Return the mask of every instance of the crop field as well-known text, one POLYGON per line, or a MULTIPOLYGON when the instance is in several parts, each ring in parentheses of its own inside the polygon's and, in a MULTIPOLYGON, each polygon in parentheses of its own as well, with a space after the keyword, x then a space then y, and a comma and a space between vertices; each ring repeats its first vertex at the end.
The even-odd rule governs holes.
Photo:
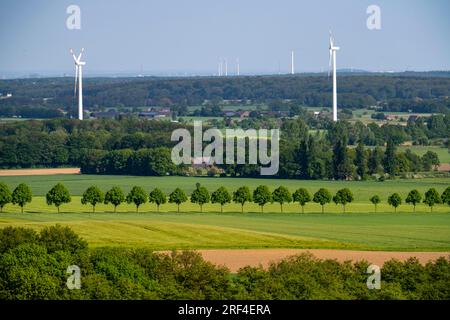
POLYGON ((20 208, 11 204, 6 205, 0 217, 0 227, 11 226, 31 227, 37 229, 58 223, 70 226, 93 246, 144 246, 159 250, 179 249, 298 248, 405 251, 450 251, 450 206, 436 205, 432 214, 425 204, 418 205, 414 214, 412 205, 402 204, 396 212, 386 202, 388 195, 396 191, 405 199, 408 192, 415 187, 423 193, 432 186, 441 192, 449 185, 449 179, 396 180, 383 182, 369 181, 359 182, 232 178, 106 176, 90 175, 55 175, 50 176, 5 176, 0 179, 12 188, 20 182, 27 182, 33 190, 33 201, 25 206, 25 212, 20 214, 20 208), (345 214, 341 207, 332 203, 325 205, 325 214, 321 213, 321 206, 312 202, 306 205, 304 215, 299 204, 285 204, 281 214, 279 204, 275 203, 266 205, 262 214, 259 206, 253 203, 245 204, 243 214, 239 204, 226 204, 221 214, 219 204, 205 204, 201 214, 198 205, 187 202, 182 204, 178 214, 176 204, 163 204, 158 212, 155 204, 147 203, 141 206, 138 213, 133 205, 121 204, 114 214, 112 205, 97 204, 95 214, 90 205, 81 205, 81 194, 89 185, 96 185, 105 191, 111 187, 118 185, 127 193, 135 184, 144 187, 148 192, 156 186, 168 194, 179 186, 189 194, 195 187, 195 182, 199 182, 211 192, 223 185, 231 191, 245 184, 252 189, 261 184, 267 184, 272 190, 281 184, 293 191, 299 187, 305 187, 312 193, 321 187, 326 187, 333 193, 344 187, 351 188, 356 201, 347 205, 345 214), (57 209, 46 204, 45 193, 58 182, 65 183, 72 195, 72 202, 61 206, 61 212, 57 214, 57 209), (373 206, 368 200, 373 194, 378 194, 382 199, 376 214, 373 206))
POLYGON ((326 214, 224 213, 129 213, 32 213, 16 214, 6 213, 0 214, 0 227, 11 226, 30 227, 36 229, 57 223, 70 226, 93 246, 122 246, 147 247, 159 250, 179 249, 246 248, 305 248, 400 251, 450 251, 450 215, 439 213, 428 214, 416 213, 388 214, 384 213, 370 214, 326 214))
POLYGON ((168 194, 178 187, 182 189, 188 194, 194 190, 197 182, 204 186, 211 192, 223 185, 231 192, 241 186, 248 186, 251 190, 260 185, 266 185, 273 189, 281 185, 285 186, 292 192, 301 187, 307 188, 310 193, 314 193, 320 188, 328 188, 332 194, 342 188, 348 188, 353 192, 356 203, 360 202, 369 205, 368 199, 375 194, 379 195, 384 203, 389 195, 394 192, 398 192, 404 199, 411 189, 417 189, 423 193, 430 188, 436 188, 440 193, 450 185, 450 178, 407 179, 387 180, 383 182, 373 181, 335 181, 279 179, 247 178, 237 178, 183 177, 172 176, 162 177, 106 175, 59 175, 41 176, 36 175, 32 176, 0 176, 0 180, 8 185, 12 189, 18 184, 24 182, 30 186, 35 196, 44 196, 56 183, 61 182, 67 187, 72 195, 81 195, 90 185, 96 185, 105 191, 113 186, 120 186, 126 193, 135 185, 144 187, 149 192, 156 187, 168 194))

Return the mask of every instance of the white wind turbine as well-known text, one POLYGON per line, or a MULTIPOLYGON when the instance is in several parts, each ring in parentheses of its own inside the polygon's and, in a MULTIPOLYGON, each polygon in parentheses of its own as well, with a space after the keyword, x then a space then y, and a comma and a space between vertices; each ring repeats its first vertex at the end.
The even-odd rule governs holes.
POLYGON ((82 53, 84 52, 84 48, 83 47, 80 53, 77 58, 72 49, 70 49, 70 53, 72 54, 75 64, 75 78, 74 95, 76 95, 77 87, 77 79, 78 81, 78 116, 79 120, 83 120, 83 102, 82 81, 82 66, 86 65, 86 63, 81 61, 82 53))
MULTIPOLYGON (((336 53, 340 48, 334 45, 334 38, 330 30, 329 41, 329 70, 332 66, 333 74, 333 120, 335 123, 338 119, 337 118, 337 89, 336 68, 336 53)), ((329 71, 328 76, 330 75, 330 69, 329 71)))

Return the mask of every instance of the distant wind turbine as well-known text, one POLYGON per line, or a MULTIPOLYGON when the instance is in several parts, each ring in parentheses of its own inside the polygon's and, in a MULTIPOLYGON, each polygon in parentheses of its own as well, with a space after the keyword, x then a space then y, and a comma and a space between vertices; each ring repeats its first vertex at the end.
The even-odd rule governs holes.
POLYGON ((225 76, 228 76, 228 67, 227 58, 224 59, 225 67, 225 76))
POLYGON ((334 38, 330 30, 329 41, 329 70, 328 77, 330 74, 330 70, 332 67, 333 77, 333 120, 335 123, 338 119, 337 118, 337 89, 336 68, 336 53, 340 48, 334 45, 334 38))
POLYGON ((294 64, 294 52, 292 49, 291 54, 291 74, 294 74, 295 73, 294 64))
POLYGON ((77 58, 72 49, 70 49, 70 53, 72 54, 75 64, 75 79, 74 94, 76 97, 77 83, 77 79, 78 81, 78 116, 79 120, 83 120, 83 101, 82 80, 82 67, 87 64, 86 63, 81 61, 81 58, 84 51, 83 47, 80 53, 77 58))
POLYGON ((240 65, 239 58, 236 59, 237 67, 237 76, 240 76, 240 65))

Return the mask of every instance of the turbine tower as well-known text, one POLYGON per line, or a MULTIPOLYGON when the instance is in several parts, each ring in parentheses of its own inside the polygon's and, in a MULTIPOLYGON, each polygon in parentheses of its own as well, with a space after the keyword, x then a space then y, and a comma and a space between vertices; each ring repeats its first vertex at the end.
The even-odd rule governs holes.
POLYGON ((225 76, 228 76, 228 63, 227 58, 224 59, 225 69, 225 76))
MULTIPOLYGON (((334 38, 330 30, 329 41, 329 70, 332 66, 333 76, 333 120, 335 123, 338 119, 337 118, 337 89, 336 68, 336 53, 340 48, 334 45, 334 38)), ((330 75, 330 69, 329 71, 328 76, 330 75)))
POLYGON ((293 75, 295 73, 294 66, 294 52, 292 49, 291 54, 291 74, 293 75))
POLYGON ((237 76, 240 76, 240 65, 239 58, 236 59, 237 67, 237 76))
POLYGON ((78 116, 79 120, 83 120, 83 102, 82 81, 82 67, 87 64, 86 63, 81 61, 82 53, 84 52, 84 48, 83 47, 78 57, 76 56, 75 55, 72 49, 70 49, 70 51, 73 57, 75 64, 75 79, 74 94, 76 97, 77 83, 77 79, 78 81, 78 116))

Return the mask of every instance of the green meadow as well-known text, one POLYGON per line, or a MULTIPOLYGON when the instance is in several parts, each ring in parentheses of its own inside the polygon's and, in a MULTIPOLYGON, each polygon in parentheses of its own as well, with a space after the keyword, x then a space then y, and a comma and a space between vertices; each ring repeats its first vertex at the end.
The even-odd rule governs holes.
POLYGON ((257 178, 237 178, 183 177, 172 176, 162 177, 106 175, 61 175, 39 176, 8 176, 0 177, 0 181, 6 183, 11 189, 21 182, 27 183, 32 189, 33 195, 44 196, 56 183, 61 182, 67 187, 72 195, 81 195, 91 185, 96 185, 105 191, 113 186, 119 186, 126 192, 136 185, 144 187, 149 192, 156 186, 166 193, 171 193, 177 186, 189 194, 195 189, 195 185, 198 181, 211 192, 224 185, 230 192, 245 185, 252 189, 260 185, 268 185, 272 190, 281 185, 285 186, 292 192, 300 187, 306 188, 312 193, 323 187, 328 189, 333 193, 342 188, 348 188, 353 192, 356 202, 368 203, 368 199, 375 194, 379 195, 384 203, 391 193, 398 192, 404 199, 411 189, 417 189, 423 193, 430 188, 434 187, 440 192, 450 185, 450 178, 405 179, 389 180, 383 182, 373 181, 337 181, 269 179, 257 178))
POLYGON ((0 181, 7 183, 12 189, 20 182, 29 183, 34 194, 33 201, 25 206, 23 215, 18 207, 8 203, 0 217, 0 227, 21 226, 37 229, 58 223, 70 226, 93 246, 115 246, 148 247, 156 250, 222 248, 314 248, 405 251, 450 251, 450 206, 436 205, 432 214, 426 205, 420 203, 413 214, 413 207, 404 203, 397 209, 397 214, 386 202, 388 195, 396 191, 405 199, 411 189, 415 188, 423 193, 433 186, 441 193, 449 184, 449 179, 426 179, 358 182, 231 178, 164 177, 103 176, 91 175, 56 175, 52 176, 29 176, 1 177, 0 181), (354 193, 355 201, 347 206, 345 214, 341 207, 331 203, 325 206, 325 214, 321 213, 321 206, 311 202, 306 205, 304 215, 298 204, 285 204, 281 214, 279 204, 275 203, 266 205, 262 214, 259 206, 253 203, 246 203, 242 214, 240 205, 232 203, 225 205, 224 212, 220 214, 220 205, 207 203, 200 214, 198 205, 187 202, 181 205, 181 212, 177 213, 176 205, 167 203, 161 206, 159 214, 154 204, 147 203, 141 206, 138 213, 133 205, 121 204, 114 214, 112 205, 98 204, 94 214, 91 206, 81 204, 81 195, 88 186, 95 184, 105 191, 117 184, 127 193, 135 184, 144 187, 148 192, 156 186, 168 194, 178 186, 190 194, 198 181, 212 192, 222 185, 232 191, 245 184, 252 189, 261 184, 269 185, 271 189, 283 185, 293 191, 301 186, 313 193, 323 186, 333 193, 347 186, 354 193), (60 214, 55 207, 46 205, 45 193, 58 182, 65 183, 72 195, 72 202, 61 206, 60 214), (377 193, 382 199, 376 214, 368 198, 377 193))
POLYGON ((69 226, 89 242, 90 246, 111 246, 146 247, 158 250, 182 249, 259 248, 308 248, 404 251, 450 251, 450 215, 441 213, 403 213, 399 214, 383 213, 362 214, 358 213, 344 214, 241 213, 148 213, 65 213, 26 213, 22 214, 12 213, 0 213, 0 227, 11 226, 29 227, 38 230, 43 227, 58 223, 69 226))

